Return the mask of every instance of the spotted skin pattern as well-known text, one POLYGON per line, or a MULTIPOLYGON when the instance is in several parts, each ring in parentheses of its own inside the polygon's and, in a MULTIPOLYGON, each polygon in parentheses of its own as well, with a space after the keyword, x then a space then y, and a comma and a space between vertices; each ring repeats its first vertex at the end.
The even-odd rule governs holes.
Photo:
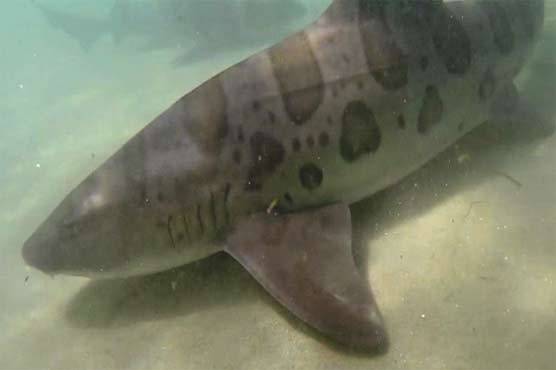
POLYGON ((492 103, 500 90, 509 85, 521 69, 541 29, 544 5, 542 0, 396 1, 360 0, 335 0, 326 12, 310 26, 279 43, 221 72, 180 99, 141 131, 71 193, 36 233, 44 247, 39 257, 42 270, 98 277, 126 276, 163 270, 195 260, 220 250, 226 233, 245 215, 266 211, 271 203, 275 212, 294 212, 336 202, 354 202, 396 182, 428 161, 478 124, 488 119, 492 103), (77 244, 80 252, 72 252, 77 244))

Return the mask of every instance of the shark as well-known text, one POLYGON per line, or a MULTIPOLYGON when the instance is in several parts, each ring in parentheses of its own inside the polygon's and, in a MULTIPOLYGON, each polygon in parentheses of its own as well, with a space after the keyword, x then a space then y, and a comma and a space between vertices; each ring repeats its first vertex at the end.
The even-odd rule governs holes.
POLYGON ((389 342, 383 318, 366 277, 357 270, 353 256, 350 205, 397 182, 455 143, 458 139, 499 112, 511 115, 521 101, 513 80, 523 68, 544 25, 544 0, 387 1, 375 0, 335 0, 315 22, 278 43, 222 71, 180 98, 127 142, 67 195, 23 245, 22 255, 27 264, 48 274, 67 274, 97 278, 122 278, 167 270, 222 251, 231 255, 283 306, 326 337, 351 348, 371 351, 389 342))
POLYGON ((74 11, 60 10, 38 2, 32 2, 52 27, 59 29, 79 43, 82 49, 89 51, 102 36, 110 36, 117 46, 129 39, 143 40, 143 44, 140 48, 145 51, 172 48, 184 51, 173 62, 177 66, 200 61, 215 55, 247 47, 251 48, 264 46, 286 35, 295 25, 304 21, 307 10, 298 0, 236 0, 232 1, 206 0, 167 0, 145 1, 116 0, 106 18, 87 17, 74 11))

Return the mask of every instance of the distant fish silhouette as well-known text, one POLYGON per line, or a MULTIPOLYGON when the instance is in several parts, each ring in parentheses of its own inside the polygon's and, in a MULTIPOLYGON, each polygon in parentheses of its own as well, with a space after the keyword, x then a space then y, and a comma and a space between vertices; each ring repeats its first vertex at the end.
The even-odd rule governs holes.
POLYGON ((83 49, 89 50, 92 46, 103 34, 108 32, 108 22, 103 20, 88 18, 77 15, 48 8, 40 4, 33 2, 41 11, 51 25, 52 26, 63 31, 77 40, 83 49))
POLYGON ((124 39, 136 37, 144 40, 142 51, 163 48, 177 48, 193 41, 193 46, 173 62, 178 65, 198 61, 219 53, 244 47, 261 46, 270 41, 276 41, 291 31, 291 23, 304 17, 307 10, 296 0, 251 0, 231 1, 209 0, 163 0, 152 2, 136 2, 125 0, 116 0, 107 19, 96 19, 71 12, 54 9, 33 1, 52 26, 61 30, 77 41, 84 50, 89 50, 97 40, 106 35, 111 35, 115 44, 120 44, 124 39))

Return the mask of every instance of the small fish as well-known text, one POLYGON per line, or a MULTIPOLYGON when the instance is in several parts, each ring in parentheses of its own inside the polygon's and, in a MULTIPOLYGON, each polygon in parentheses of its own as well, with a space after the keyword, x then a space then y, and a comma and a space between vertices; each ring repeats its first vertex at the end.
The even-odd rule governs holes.
POLYGON ((518 101, 513 80, 522 68, 542 28, 544 16, 543 0, 415 1, 335 0, 316 23, 213 77, 169 107, 74 189, 24 244, 22 254, 28 264, 50 274, 72 274, 102 279, 153 273, 194 261, 219 251, 228 252, 252 274, 270 294, 302 320, 338 342, 369 351, 387 343, 383 321, 366 279, 358 273, 352 257, 350 204, 387 187, 411 173, 489 117, 503 104, 510 107, 518 101))

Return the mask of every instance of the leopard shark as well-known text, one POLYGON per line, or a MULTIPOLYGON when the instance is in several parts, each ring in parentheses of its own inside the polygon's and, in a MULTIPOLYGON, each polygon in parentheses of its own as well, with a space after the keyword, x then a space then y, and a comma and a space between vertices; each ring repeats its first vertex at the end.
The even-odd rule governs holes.
POLYGON ((384 321, 373 296, 369 281, 357 270, 352 253, 352 231, 349 205, 403 179, 498 111, 512 111, 519 101, 513 81, 527 60, 542 29, 544 20, 544 0, 412 1, 334 0, 323 14, 305 29, 221 72, 183 96, 139 132, 70 192, 22 246, 22 254, 26 263, 48 274, 67 274, 98 278, 119 278, 158 272, 194 261, 220 251, 230 254, 278 301, 300 319, 334 341, 350 347, 371 351, 388 343, 384 321))

